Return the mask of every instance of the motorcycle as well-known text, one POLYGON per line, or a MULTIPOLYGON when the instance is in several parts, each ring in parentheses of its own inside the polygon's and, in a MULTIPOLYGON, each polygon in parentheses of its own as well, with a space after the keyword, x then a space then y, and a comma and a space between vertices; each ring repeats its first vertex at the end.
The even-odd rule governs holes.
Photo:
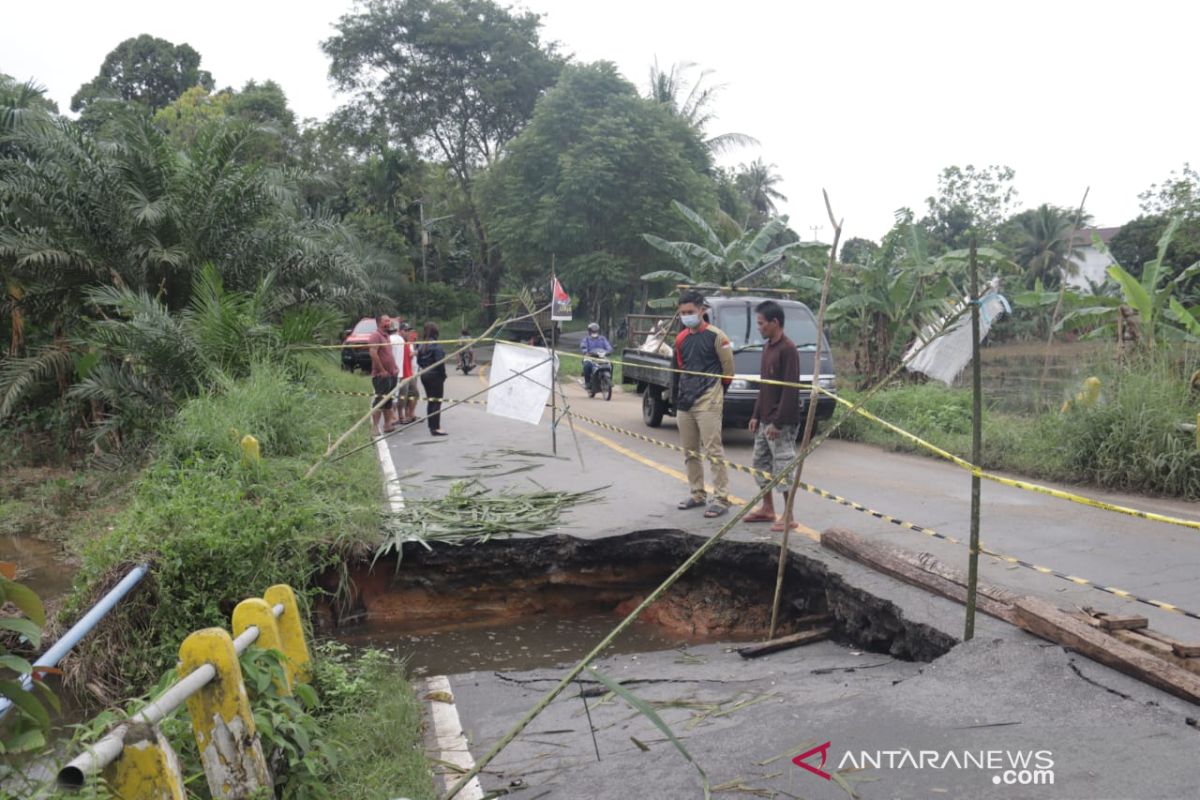
POLYGON ((590 355, 586 358, 593 366, 589 380, 586 386, 589 398, 593 397, 597 394, 601 394, 607 402, 612 398, 612 380, 613 368, 611 363, 606 356, 590 355))
POLYGON ((458 358, 458 369, 465 375, 469 375, 471 371, 476 365, 473 349, 468 348, 459 353, 458 358))

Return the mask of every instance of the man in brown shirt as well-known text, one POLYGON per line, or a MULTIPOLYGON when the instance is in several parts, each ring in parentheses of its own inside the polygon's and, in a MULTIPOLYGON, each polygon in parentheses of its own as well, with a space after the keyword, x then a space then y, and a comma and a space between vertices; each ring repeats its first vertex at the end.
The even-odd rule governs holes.
POLYGON ((396 427, 396 412, 393 407, 399 369, 395 360, 388 330, 392 322, 387 315, 380 315, 377 320, 377 328, 369 337, 367 341, 372 367, 371 371, 373 388, 375 393, 372 407, 378 409, 372 412, 372 426, 374 434, 391 433, 396 427))
MULTIPOLYGON (((784 332, 784 311, 776 301, 768 300, 756 305, 757 327, 764 340, 760 371, 761 379, 792 384, 759 383, 758 397, 748 428, 755 435, 753 465, 755 469, 776 474, 787 467, 794 458, 799 421, 799 400, 798 387, 800 366, 797 347, 784 332)), ((784 521, 777 521, 772 493, 767 493, 759 508, 744 518, 744 522, 773 522, 773 531, 784 531, 784 521)), ((760 488, 767 484, 767 479, 756 475, 760 488)), ((792 521, 793 530, 799 526, 792 521)))

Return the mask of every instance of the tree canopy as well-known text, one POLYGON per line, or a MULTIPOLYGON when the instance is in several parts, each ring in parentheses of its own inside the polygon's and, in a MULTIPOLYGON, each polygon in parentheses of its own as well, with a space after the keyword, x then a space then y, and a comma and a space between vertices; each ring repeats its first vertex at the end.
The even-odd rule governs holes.
POLYGON ((640 236, 645 231, 682 232, 683 222, 671 209, 672 200, 680 200, 695 207, 710 208, 715 203, 707 148, 691 125, 659 104, 642 98, 611 62, 566 67, 557 86, 541 99, 527 128, 509 144, 508 151, 489 175, 484 193, 487 221, 514 275, 530 283, 549 274, 552 260, 556 262, 559 274, 583 291, 593 306, 621 291, 627 296, 640 290, 637 281, 645 263, 657 257, 640 236))
POLYGON ((187 43, 176 45, 169 41, 145 33, 119 43, 104 59, 98 75, 79 89, 71 100, 71 111, 82 112, 97 101, 108 98, 137 104, 152 112, 168 105, 191 87, 200 86, 211 91, 214 86, 212 75, 207 71, 200 69, 201 55, 187 43))

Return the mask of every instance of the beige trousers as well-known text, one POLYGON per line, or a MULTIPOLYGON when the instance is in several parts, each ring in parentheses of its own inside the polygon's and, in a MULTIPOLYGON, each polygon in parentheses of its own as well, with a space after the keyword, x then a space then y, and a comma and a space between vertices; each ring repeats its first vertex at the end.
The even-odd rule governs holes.
MULTIPOLYGON (((698 452, 711 458, 724 459, 722 436, 722 419, 724 392, 719 383, 697 401, 690 410, 677 412, 677 422, 683 447, 690 452, 684 459, 690 490, 693 497, 706 498, 703 461, 700 457, 691 453, 698 452)), ((711 464, 714 496, 717 502, 728 504, 729 481, 727 468, 724 463, 711 464)))

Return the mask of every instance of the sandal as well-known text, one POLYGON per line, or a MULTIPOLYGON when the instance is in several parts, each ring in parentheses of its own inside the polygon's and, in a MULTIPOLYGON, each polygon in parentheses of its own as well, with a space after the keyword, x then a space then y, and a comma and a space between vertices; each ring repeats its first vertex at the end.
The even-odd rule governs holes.
MULTIPOLYGON (((784 523, 782 519, 771 526, 771 531, 776 532, 784 532, 784 523)), ((800 526, 798 522, 793 521, 790 526, 790 530, 794 531, 799 530, 800 526)))
POLYGON ((713 503, 704 511, 704 517, 710 519, 722 516, 728 511, 728 506, 718 503, 713 503))
POLYGON ((706 500, 692 496, 685 500, 680 502, 677 507, 680 510, 688 510, 706 505, 706 500))
POLYGON ((776 522, 776 515, 769 513, 756 511, 742 518, 742 522, 747 523, 759 523, 776 522))

